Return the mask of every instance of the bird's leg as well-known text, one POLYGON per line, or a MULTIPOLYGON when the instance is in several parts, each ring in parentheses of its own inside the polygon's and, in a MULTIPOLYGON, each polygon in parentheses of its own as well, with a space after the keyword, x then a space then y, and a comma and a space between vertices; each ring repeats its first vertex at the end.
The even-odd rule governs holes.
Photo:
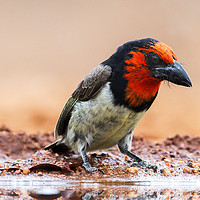
POLYGON ((92 168, 89 162, 88 158, 86 154, 86 146, 85 145, 80 149, 80 153, 83 160, 83 165, 82 166, 88 171, 94 172, 95 171, 100 172, 104 174, 103 170, 93 167, 92 168))
POLYGON ((147 168, 152 169, 155 171, 157 171, 157 166, 155 165, 153 165, 145 161, 138 156, 131 152, 132 151, 127 150, 127 148, 122 146, 119 146, 119 148, 121 152, 122 153, 128 156, 135 161, 130 165, 132 166, 136 166, 140 167, 139 166, 147 168))
POLYGON ((125 136, 119 141, 118 146, 121 152, 122 153, 128 156, 135 161, 130 165, 133 166, 139 166, 147 168, 152 169, 155 171, 153 172, 157 171, 157 166, 155 165, 153 165, 145 161, 138 156, 133 153, 130 150, 129 152, 130 145, 132 141, 132 134, 129 134, 125 136))
POLYGON ((154 169, 152 170, 157 171, 157 166, 155 165, 153 165, 142 159, 136 155, 129 151, 128 150, 125 154, 127 155, 135 161, 135 162, 132 163, 131 166, 140 166, 145 167, 150 169, 154 169))

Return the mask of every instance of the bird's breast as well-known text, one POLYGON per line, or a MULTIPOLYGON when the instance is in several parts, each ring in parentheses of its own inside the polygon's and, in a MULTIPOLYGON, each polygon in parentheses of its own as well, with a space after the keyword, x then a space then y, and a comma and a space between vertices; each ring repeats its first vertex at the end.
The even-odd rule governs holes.
POLYGON ((90 151, 109 148, 113 146, 118 143, 120 139, 133 130, 141 118, 144 114, 144 112, 137 112, 137 113, 130 109, 123 106, 118 105, 114 105, 113 100, 113 96, 110 89, 110 85, 108 82, 101 90, 98 95, 94 98, 90 100, 83 102, 78 102, 73 109, 71 118, 69 122, 67 137, 67 143, 71 146, 76 149, 76 142, 80 139, 87 141, 87 151, 90 151))

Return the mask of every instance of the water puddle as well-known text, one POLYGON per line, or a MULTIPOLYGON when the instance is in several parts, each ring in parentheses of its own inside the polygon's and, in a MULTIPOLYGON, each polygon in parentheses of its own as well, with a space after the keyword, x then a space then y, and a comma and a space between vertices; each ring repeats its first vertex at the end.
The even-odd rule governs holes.
POLYGON ((7 176, 9 177, 0 178, 0 198, 3 199, 69 199, 73 200, 78 199, 82 199, 86 200, 93 199, 125 199, 129 200, 134 199, 141 199, 139 200, 151 199, 200 199, 200 182, 198 179, 194 180, 169 180, 138 181, 121 179, 111 180, 107 179, 93 180, 64 180, 56 178, 43 177, 39 178, 33 177, 23 178, 15 177, 11 177, 7 176))

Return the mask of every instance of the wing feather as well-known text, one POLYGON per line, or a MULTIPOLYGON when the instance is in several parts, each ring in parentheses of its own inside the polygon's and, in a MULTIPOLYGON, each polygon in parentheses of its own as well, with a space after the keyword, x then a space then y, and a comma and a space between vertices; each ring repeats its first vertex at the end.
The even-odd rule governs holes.
POLYGON ((59 135, 63 135, 64 134, 66 129, 71 116, 71 112, 74 106, 78 99, 74 99, 73 97, 70 97, 64 106, 61 113, 60 114, 60 115, 57 122, 56 127, 54 131, 54 137, 57 139, 59 135))
POLYGON ((83 80, 78 86, 76 90, 72 93, 72 95, 68 100, 65 105, 61 113, 57 122, 56 127, 54 133, 55 138, 56 138, 60 135, 64 135, 66 132, 67 127, 71 116, 71 112, 73 108, 77 101, 86 101, 90 99, 96 95, 102 87, 103 87, 110 77, 112 72, 111 67, 107 65, 99 65, 91 71, 83 80))
POLYGON ((82 101, 85 101, 90 99, 98 93, 98 92, 101 88, 107 81, 110 76, 112 71, 110 66, 106 65, 107 66, 101 65, 99 65, 91 71, 84 79, 79 85, 72 95, 73 98, 77 98, 82 101))

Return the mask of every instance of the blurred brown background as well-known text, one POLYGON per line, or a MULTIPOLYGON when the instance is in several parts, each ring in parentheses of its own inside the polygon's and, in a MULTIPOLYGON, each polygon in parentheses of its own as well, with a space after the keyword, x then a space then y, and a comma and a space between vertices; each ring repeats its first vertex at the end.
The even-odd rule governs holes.
POLYGON ((30 0, 8 1, 0 0, 0 112, 0 124, 5 124, 12 129, 32 132, 53 131, 58 116, 65 102, 81 80, 86 76, 89 71, 111 55, 118 46, 128 41, 146 37, 155 38, 166 43, 174 49, 179 60, 187 70, 193 83, 193 88, 186 88, 163 83, 156 101, 136 129, 135 134, 152 139, 158 139, 177 134, 183 134, 200 135, 200 125, 199 121, 200 111, 199 103, 200 97, 199 67, 200 63, 200 1, 176 0, 169 1, 165 0, 104 0, 100 1, 78 0, 46 0, 38 1, 30 0))

